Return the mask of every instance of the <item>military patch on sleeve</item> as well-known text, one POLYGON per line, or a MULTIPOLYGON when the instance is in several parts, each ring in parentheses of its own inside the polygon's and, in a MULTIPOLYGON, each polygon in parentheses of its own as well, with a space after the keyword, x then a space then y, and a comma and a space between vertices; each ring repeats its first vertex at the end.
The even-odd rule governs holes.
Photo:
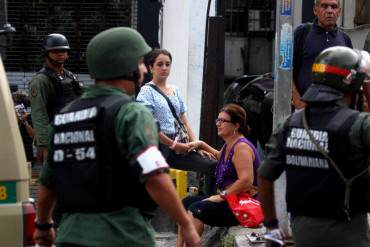
POLYGON ((46 145, 46 140, 42 137, 40 137, 39 140, 38 144, 41 145, 46 145))
POLYGON ((37 91, 37 90, 34 86, 31 90, 31 95, 32 97, 36 97, 38 92, 37 91))

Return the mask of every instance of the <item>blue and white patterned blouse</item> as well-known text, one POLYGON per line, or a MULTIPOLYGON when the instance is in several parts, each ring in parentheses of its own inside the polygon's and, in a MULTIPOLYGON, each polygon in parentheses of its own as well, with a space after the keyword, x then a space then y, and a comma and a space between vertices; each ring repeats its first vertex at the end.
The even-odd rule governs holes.
MULTIPOLYGON (((147 85, 141 86, 141 88, 136 100, 141 103, 148 107, 153 114, 154 118, 159 122, 160 126, 160 131, 166 134, 171 134, 169 135, 175 134, 175 130, 174 123, 175 119, 167 102, 163 96, 154 89, 147 85)), ((167 96, 172 103, 178 116, 186 111, 185 105, 179 90, 175 85, 171 85, 174 91, 174 95, 167 96)))

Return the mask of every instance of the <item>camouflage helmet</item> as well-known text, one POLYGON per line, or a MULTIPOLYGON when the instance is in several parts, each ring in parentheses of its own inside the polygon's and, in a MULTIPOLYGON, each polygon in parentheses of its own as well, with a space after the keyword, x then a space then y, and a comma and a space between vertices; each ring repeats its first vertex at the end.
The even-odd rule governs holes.
POLYGON ((97 79, 115 79, 126 75, 138 69, 138 62, 142 57, 151 51, 151 49, 147 44, 144 39, 136 30, 126 27, 114 27, 116 28, 111 28, 100 33, 91 39, 88 45, 86 54, 88 70, 92 78, 97 79))
POLYGON ((316 58, 312 67, 312 79, 313 83, 323 84, 344 92, 354 92, 359 90, 362 84, 366 74, 366 71, 362 69, 363 57, 367 55, 363 52, 346 47, 338 46, 328 48, 321 52, 317 58, 316 58))
POLYGON ((70 47, 68 41, 64 35, 57 33, 53 33, 48 35, 44 38, 41 50, 43 56, 44 56, 51 50, 70 50, 70 47))

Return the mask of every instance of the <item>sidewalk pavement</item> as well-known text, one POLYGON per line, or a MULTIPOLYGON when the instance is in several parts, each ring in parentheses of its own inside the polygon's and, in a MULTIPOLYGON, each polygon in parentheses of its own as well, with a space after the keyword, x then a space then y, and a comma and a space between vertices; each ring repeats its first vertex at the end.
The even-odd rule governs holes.
MULTIPOLYGON (((252 233, 263 236, 264 232, 266 231, 264 227, 257 228, 255 229, 251 228, 247 228, 240 226, 234 226, 236 227, 231 227, 229 228, 226 236, 229 236, 229 238, 234 238, 234 242, 233 247, 265 247, 265 243, 264 242, 258 243, 251 243, 251 241, 249 241, 248 237, 250 237, 252 233)), ((368 214, 368 220, 370 226, 370 214, 368 214)), ((290 247, 294 247, 293 243, 289 245, 290 247)), ((222 245, 222 247, 230 247, 228 246, 222 245)))
POLYGON ((256 228, 247 228, 240 226, 236 226, 234 227, 230 227, 227 234, 233 236, 234 236, 234 247, 246 247, 250 246, 257 247, 264 247, 265 245, 264 241, 258 242, 260 241, 256 241, 256 243, 252 243, 248 238, 252 235, 260 236, 259 235, 263 236, 264 231, 265 233, 265 229, 264 227, 256 228))
MULTIPOLYGON (((204 232, 201 237, 201 246, 204 247, 220 247, 220 237, 226 230, 226 228, 215 227, 205 226, 205 228, 204 232)), ((156 240, 156 247, 171 247, 175 246, 177 235, 176 233, 172 232, 157 232, 155 236, 156 240)), ((227 246, 222 246, 225 247, 227 246)))

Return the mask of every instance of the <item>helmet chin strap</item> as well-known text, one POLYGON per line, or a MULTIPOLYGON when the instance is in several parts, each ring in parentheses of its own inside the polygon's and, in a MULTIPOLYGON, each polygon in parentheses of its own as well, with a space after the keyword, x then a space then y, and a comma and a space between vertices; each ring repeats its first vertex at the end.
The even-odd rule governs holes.
POLYGON ((141 87, 141 83, 139 82, 140 78, 140 74, 139 69, 136 70, 131 73, 131 75, 127 75, 120 78, 123 79, 128 80, 133 82, 135 87, 135 97, 137 96, 139 92, 141 87))
POLYGON ((135 80, 134 79, 135 89, 135 98, 136 98, 139 92, 141 87, 141 83, 139 82, 140 78, 140 74, 139 70, 135 70, 137 71, 134 71, 133 76, 135 80))
POLYGON ((67 61, 65 61, 62 63, 57 61, 53 59, 47 54, 46 58, 47 58, 50 63, 54 66, 59 67, 63 65, 65 65, 63 64, 67 61))

